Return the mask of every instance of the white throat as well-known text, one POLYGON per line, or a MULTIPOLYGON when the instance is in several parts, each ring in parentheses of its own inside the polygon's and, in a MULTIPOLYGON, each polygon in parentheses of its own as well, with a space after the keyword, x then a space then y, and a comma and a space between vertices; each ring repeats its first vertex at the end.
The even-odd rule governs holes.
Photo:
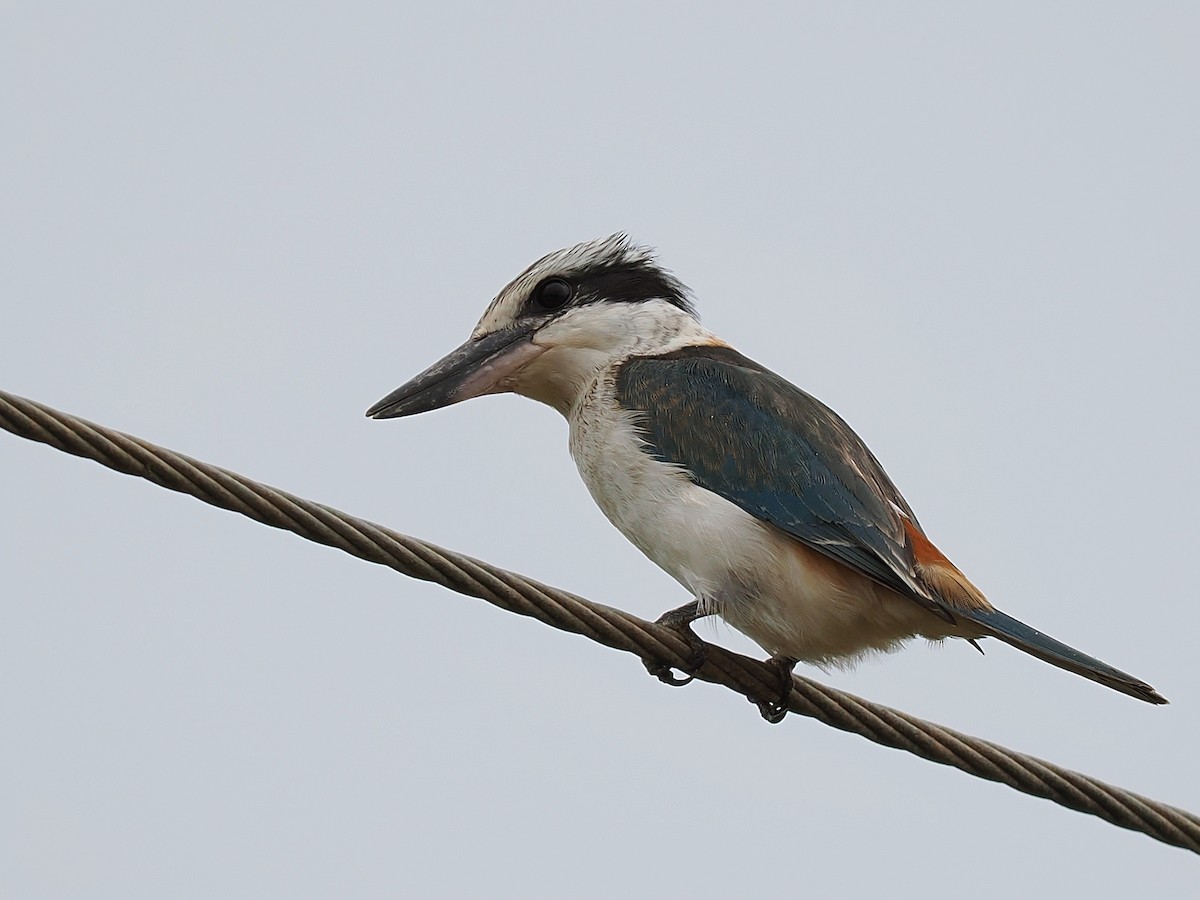
POLYGON ((723 343, 687 312, 664 300, 650 300, 638 303, 597 303, 573 309, 541 328, 533 338, 534 343, 547 349, 541 355, 518 373, 510 387, 515 392, 547 404, 569 417, 573 408, 599 376, 629 357, 665 353, 687 345, 723 343))

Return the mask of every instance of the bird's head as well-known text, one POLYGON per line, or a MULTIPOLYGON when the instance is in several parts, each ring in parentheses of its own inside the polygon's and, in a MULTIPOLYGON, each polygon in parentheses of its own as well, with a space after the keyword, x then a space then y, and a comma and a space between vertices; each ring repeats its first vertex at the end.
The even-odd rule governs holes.
POLYGON ((652 250, 635 245, 622 233, 551 253, 531 265, 501 291, 488 307, 468 341, 371 407, 366 415, 378 419, 404 416, 432 410, 485 394, 515 392, 549 404, 565 414, 600 370, 630 355, 663 351, 694 341, 702 333, 686 287, 656 263, 652 250))

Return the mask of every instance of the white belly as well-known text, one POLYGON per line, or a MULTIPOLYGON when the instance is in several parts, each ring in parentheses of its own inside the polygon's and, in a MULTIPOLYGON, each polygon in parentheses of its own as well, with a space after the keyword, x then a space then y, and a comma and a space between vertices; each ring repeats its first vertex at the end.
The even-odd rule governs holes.
POLYGON ((893 649, 904 639, 919 633, 936 640, 950 633, 945 623, 916 604, 820 554, 712 492, 693 483, 680 468, 655 460, 644 450, 630 414, 619 411, 603 383, 595 387, 569 417, 571 452, 592 497, 610 521, 638 548, 698 598, 705 613, 716 614, 771 653, 816 663, 845 663, 867 652, 893 649))

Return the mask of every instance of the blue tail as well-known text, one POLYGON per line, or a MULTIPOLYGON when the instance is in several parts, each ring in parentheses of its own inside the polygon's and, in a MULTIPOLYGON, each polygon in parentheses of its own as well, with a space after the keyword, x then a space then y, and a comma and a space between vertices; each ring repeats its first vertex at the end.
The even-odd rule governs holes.
POLYGON ((984 627, 995 637, 1044 661, 1141 700, 1156 704, 1167 704, 1167 700, 1148 684, 1054 639, 998 610, 963 609, 956 606, 954 613, 984 627))

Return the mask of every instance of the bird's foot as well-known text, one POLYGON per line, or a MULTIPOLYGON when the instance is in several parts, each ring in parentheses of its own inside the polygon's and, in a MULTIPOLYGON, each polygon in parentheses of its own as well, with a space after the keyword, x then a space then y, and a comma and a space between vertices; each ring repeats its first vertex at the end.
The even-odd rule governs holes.
POLYGON ((798 660, 788 657, 775 655, 767 662, 777 671, 779 692, 776 697, 768 700, 756 700, 752 698, 748 698, 757 706, 762 717, 771 724, 777 724, 785 718, 789 709, 790 697, 793 685, 792 672, 798 660))
POLYGON ((688 645, 690 652, 690 658, 685 668, 681 668, 685 675, 682 679, 674 674, 676 668, 660 660, 650 659, 642 659, 643 663, 648 672, 666 684, 677 687, 683 686, 691 682, 706 660, 705 642, 696 635, 690 626, 691 622, 700 617, 699 602, 693 602, 682 607, 668 611, 657 619, 655 623, 669 628, 680 636, 688 645))

